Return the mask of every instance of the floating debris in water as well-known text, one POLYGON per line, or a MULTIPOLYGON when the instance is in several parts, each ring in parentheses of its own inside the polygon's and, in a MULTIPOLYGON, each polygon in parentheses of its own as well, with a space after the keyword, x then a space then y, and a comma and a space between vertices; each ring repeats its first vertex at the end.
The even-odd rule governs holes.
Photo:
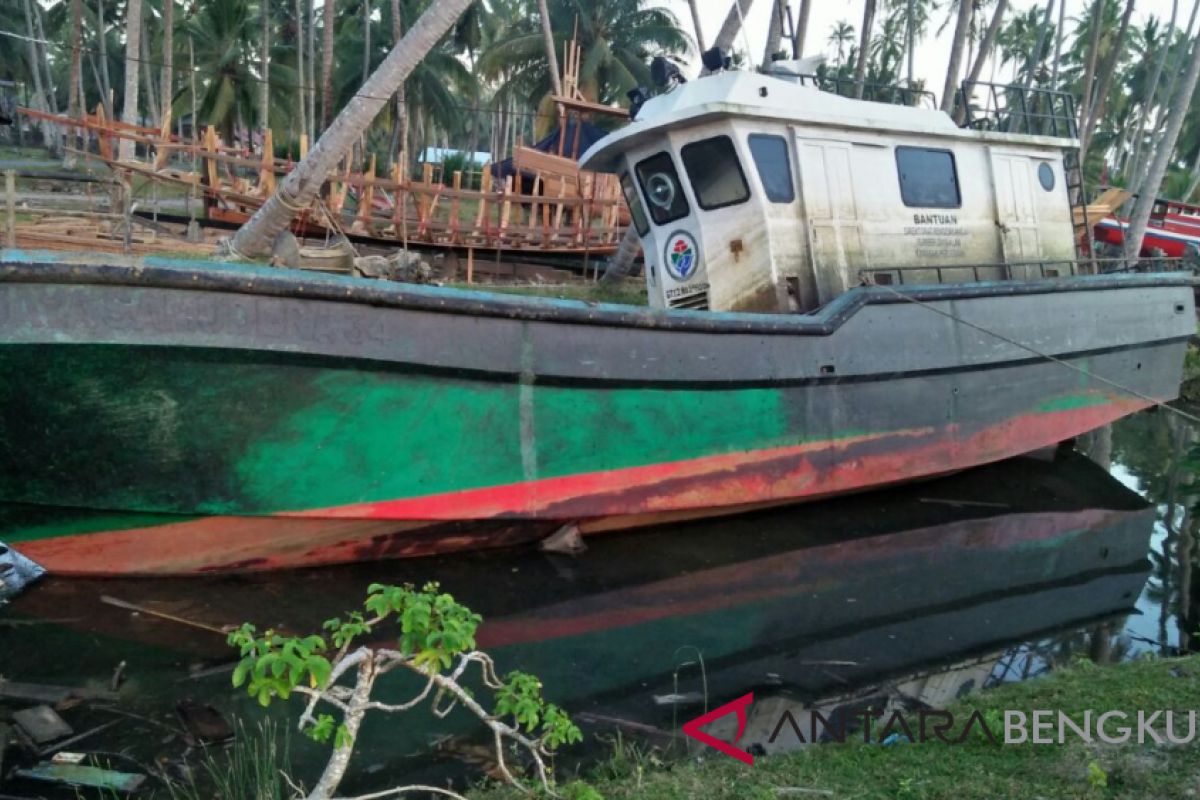
POLYGON ((29 585, 44 575, 46 571, 42 567, 1 542, 0 543, 0 606, 19 594, 29 585))

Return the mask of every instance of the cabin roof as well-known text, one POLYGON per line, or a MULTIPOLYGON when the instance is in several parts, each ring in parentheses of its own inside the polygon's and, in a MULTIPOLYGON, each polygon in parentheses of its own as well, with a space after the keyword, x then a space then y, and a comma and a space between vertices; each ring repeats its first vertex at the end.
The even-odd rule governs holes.
POLYGON ((753 72, 728 71, 696 79, 648 100, 630 124, 599 141, 583 154, 579 164, 586 169, 609 172, 618 170, 621 153, 665 131, 725 117, 738 117, 812 126, 836 127, 844 131, 886 132, 925 135, 935 138, 952 138, 994 143, 1037 145, 1058 150, 1079 145, 1074 139, 959 128, 946 113, 940 110, 853 99, 822 91, 813 86, 753 72))

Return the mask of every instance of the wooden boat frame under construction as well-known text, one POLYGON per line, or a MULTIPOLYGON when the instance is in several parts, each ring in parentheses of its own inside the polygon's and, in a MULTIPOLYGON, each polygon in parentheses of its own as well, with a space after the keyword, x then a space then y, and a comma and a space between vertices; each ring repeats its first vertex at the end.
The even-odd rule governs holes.
MULTIPOLYGON (((291 228, 297 235, 322 236, 347 232, 387 247, 414 246, 507 252, 516 251, 561 256, 600 257, 614 253, 629 220, 615 176, 579 170, 575 159, 518 145, 514 149, 514 170, 532 184, 527 194, 511 175, 498 182, 487 165, 482 170, 479 189, 464 188, 462 171, 441 175, 441 165, 423 164, 419 180, 406 175, 402 160, 394 164, 388 177, 378 177, 374 155, 361 170, 352 170, 348 157, 313 204, 296 217, 291 228)), ((82 137, 96 141, 96 157, 117 173, 188 188, 202 197, 208 218, 234 224, 245 222, 275 190, 278 180, 293 169, 295 161, 273 157, 273 136, 268 130, 258 154, 222 143, 211 125, 190 142, 171 132, 169 114, 160 130, 105 119, 102 106, 78 119, 20 107, 20 114, 79 131, 82 137), (116 143, 126 139, 146 149, 147 161, 118 161, 116 143), (193 156, 193 172, 171 166, 175 155, 193 156)), ((307 150, 302 137, 300 157, 307 150)))

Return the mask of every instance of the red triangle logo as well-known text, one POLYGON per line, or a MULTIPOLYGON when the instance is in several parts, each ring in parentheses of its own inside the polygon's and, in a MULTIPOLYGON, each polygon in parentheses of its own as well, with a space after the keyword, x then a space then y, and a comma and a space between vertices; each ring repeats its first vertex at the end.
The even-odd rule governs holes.
POLYGON ((686 723, 682 727, 683 732, 688 736, 723 753, 749 765, 753 765, 753 757, 747 752, 735 746, 743 736, 747 722, 747 709, 753 701, 753 693, 751 692, 686 723), (732 743, 722 741, 700 730, 700 728, 730 713, 736 713, 738 721, 737 732, 732 743))

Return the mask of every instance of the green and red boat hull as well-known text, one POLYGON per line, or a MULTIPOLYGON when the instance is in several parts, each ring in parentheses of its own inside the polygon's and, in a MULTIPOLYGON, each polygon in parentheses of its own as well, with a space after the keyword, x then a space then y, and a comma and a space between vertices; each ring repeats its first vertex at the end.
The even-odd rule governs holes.
POLYGON ((1193 312, 1187 282, 1160 276, 1001 286, 928 287, 915 298, 997 331, 1001 339, 949 325, 943 316, 862 288, 812 317, 657 312, 468 293, 176 265, 137 268, 68 266, 29 259, 0 270, 0 371, 12 377, 0 386, 0 501, 7 503, 0 538, 59 574, 181 574, 217 570, 257 570, 505 545, 536 539, 571 521, 589 532, 830 496, 960 470, 1055 444, 1175 395, 1193 312), (1032 356, 1035 345, 1057 360, 1032 356))

